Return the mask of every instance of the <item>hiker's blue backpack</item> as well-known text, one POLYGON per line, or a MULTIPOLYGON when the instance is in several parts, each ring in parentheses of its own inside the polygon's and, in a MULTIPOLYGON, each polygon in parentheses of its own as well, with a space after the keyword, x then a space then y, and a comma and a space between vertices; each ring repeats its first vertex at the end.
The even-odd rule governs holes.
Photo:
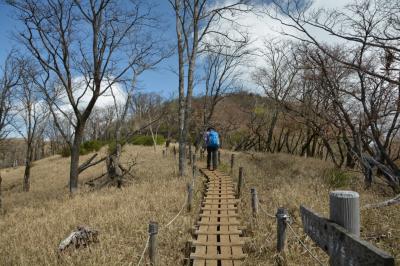
POLYGON ((208 141, 208 142, 207 146, 210 147, 216 148, 219 147, 220 142, 219 141, 219 137, 217 132, 212 130, 212 131, 209 132, 208 141))

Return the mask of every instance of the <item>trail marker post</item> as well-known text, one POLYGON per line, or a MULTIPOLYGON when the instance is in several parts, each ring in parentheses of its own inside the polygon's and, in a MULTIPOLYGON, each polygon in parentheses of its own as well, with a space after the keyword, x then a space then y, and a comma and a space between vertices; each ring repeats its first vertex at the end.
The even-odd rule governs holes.
POLYGON ((252 211, 253 217, 256 217, 258 212, 258 199, 257 192, 255 188, 252 188, 250 189, 251 193, 251 201, 252 211))
POLYGON ((193 164, 192 157, 192 146, 193 145, 189 144, 189 164, 192 165, 193 164))
POLYGON ((237 193, 236 198, 240 198, 241 197, 241 193, 243 186, 243 167, 239 167, 239 174, 238 178, 237 193))
POLYGON ((157 253, 157 241, 158 227, 158 223, 156 222, 150 221, 149 226, 149 231, 148 229, 149 235, 149 256, 150 262, 152 266, 158 266, 157 253))
POLYGON ((357 192, 349 191, 333 191, 329 193, 330 216, 330 220, 338 224, 346 229, 351 233, 359 237, 360 235, 360 216, 359 199, 359 195, 357 192))
POLYGON ((304 232, 321 248, 329 255, 330 259, 329 263, 334 266, 357 265, 365 265, 370 266, 377 265, 394 266, 395 262, 393 256, 365 241, 359 238, 360 226, 359 201, 359 197, 358 193, 351 191, 334 191, 329 194, 330 200, 330 219, 325 218, 316 213, 304 206, 300 206, 300 211, 304 232))
POLYGON ((288 210, 282 207, 281 207, 277 209, 276 217, 277 219, 277 251, 280 252, 284 251, 286 240, 286 232, 287 222, 289 217, 288 210))
POLYGON ((188 192, 187 201, 187 211, 190 212, 191 212, 192 208, 193 192, 193 187, 191 183, 189 183, 191 182, 187 183, 187 194, 188 192))
POLYGON ((231 162, 230 160, 231 166, 230 164, 231 169, 231 173, 233 173, 233 169, 235 160, 235 154, 232 154, 231 157, 231 162))

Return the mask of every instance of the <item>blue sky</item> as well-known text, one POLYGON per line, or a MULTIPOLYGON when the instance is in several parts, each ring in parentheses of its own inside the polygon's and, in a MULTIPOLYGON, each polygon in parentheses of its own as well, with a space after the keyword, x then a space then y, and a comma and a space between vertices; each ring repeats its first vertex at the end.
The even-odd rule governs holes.
MULTIPOLYGON (((156 70, 153 70, 143 73, 139 81, 138 86, 143 92, 156 92, 166 98, 173 96, 177 97, 177 91, 178 79, 175 73, 171 70, 177 70, 177 56, 175 54, 158 65, 156 70)), ((249 31, 252 44, 251 49, 255 52, 263 46, 263 39, 280 38, 280 32, 285 31, 296 35, 296 32, 289 28, 283 29, 279 22, 263 17, 248 13, 235 18, 240 24, 245 25, 249 31)), ((13 10, 4 4, 4 0, 0 0, 0 66, 1 66, 8 52, 19 44, 13 40, 12 33, 18 30, 18 21, 13 18, 13 10)), ((167 0, 146 0, 157 4, 154 11, 163 21, 162 25, 164 29, 159 34, 165 36, 169 42, 176 44, 175 25, 175 20, 173 12, 167 0)), ((322 0, 314 0, 314 7, 334 8, 343 6, 352 0, 338 0, 334 1, 322 0)), ((263 63, 254 57, 251 66, 244 66, 245 71, 248 75, 244 79, 248 80, 253 67, 263 63)), ((316 31, 315 34, 319 38, 332 41, 328 34, 316 31)), ((229 30, 230 25, 219 25, 224 29, 229 30)), ((201 86, 195 89, 195 93, 201 91, 201 86)), ((251 83, 245 83, 248 90, 251 86, 251 83)), ((270 0, 264 0, 260 2, 266 3, 270 0)), ((199 71, 202 66, 198 66, 199 71)))
MULTIPOLYGON (((178 80, 176 75, 170 69, 176 69, 177 65, 177 56, 172 56, 158 65, 156 70, 151 70, 142 74, 138 86, 141 91, 146 92, 156 92, 167 98, 174 94, 176 97, 177 93, 177 88, 178 80)), ((2 65, 7 55, 12 49, 20 47, 18 43, 14 40, 13 33, 17 32, 20 27, 18 21, 13 16, 13 9, 6 5, 0 0, 0 66, 2 65)), ((156 1, 157 5, 154 11, 163 15, 163 21, 166 31, 162 32, 174 42, 175 35, 174 20, 172 10, 167 1, 156 1)))

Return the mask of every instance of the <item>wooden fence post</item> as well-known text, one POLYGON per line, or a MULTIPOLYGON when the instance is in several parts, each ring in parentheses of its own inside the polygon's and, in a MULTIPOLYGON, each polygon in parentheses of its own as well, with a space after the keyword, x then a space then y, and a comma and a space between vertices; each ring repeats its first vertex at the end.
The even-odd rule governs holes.
POLYGON ((218 155, 218 165, 221 165, 221 153, 218 149, 217 157, 218 155))
POLYGON ((196 177, 196 172, 197 168, 194 164, 192 167, 192 179, 194 180, 196 177))
POLYGON ((189 147, 189 164, 192 165, 193 164, 192 159, 192 146, 190 142, 189 147))
POLYGON ((251 201, 252 211, 253 217, 256 217, 258 212, 258 201, 257 192, 255 188, 251 188, 250 191, 251 189, 251 201))
POLYGON ((149 235, 149 254, 150 262, 152 266, 156 266, 158 265, 157 256, 157 241, 158 227, 158 223, 156 222, 150 221, 149 226, 149 231, 148 229, 149 235))
POLYGON ((187 184, 187 194, 188 192, 187 201, 187 211, 190 212, 191 212, 192 207, 193 191, 193 187, 191 183, 189 181, 187 184))
POLYGON ((2 182, 2 178, 0 173, 0 215, 2 211, 2 188, 1 186, 2 182))
POLYGON ((194 166, 196 162, 196 155, 197 154, 193 153, 192 158, 192 166, 194 166))
POLYGON ((233 169, 235 160, 235 154, 232 154, 231 157, 231 162, 230 160, 231 166, 230 164, 231 169, 231 173, 233 173, 233 169))
POLYGON ((346 229, 351 233, 359 237, 360 235, 360 218, 359 197, 359 193, 352 191, 333 191, 329 193, 330 216, 330 220, 340 225, 346 229))
POLYGON ((238 178, 237 193, 236 198, 240 198, 241 196, 241 192, 243 185, 243 167, 239 167, 239 174, 238 178))
POLYGON ((277 209, 276 217, 277 219, 277 251, 280 252, 284 251, 286 239, 286 234, 287 220, 289 217, 287 209, 281 207, 277 209))

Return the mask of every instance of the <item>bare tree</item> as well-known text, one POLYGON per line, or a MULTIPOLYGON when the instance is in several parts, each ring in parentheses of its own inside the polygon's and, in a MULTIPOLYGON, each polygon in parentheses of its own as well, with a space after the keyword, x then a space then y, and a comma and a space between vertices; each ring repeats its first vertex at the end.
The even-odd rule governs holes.
POLYGON ((377 167, 388 183, 396 192, 400 188, 400 171, 396 161, 398 159, 396 145, 392 145, 398 140, 399 120, 399 88, 400 62, 399 51, 400 32, 399 1, 355 1, 341 9, 331 10, 320 9, 312 10, 309 3, 299 3, 302 1, 273 1, 272 7, 268 11, 268 15, 278 20, 284 25, 295 30, 296 34, 284 33, 304 43, 311 44, 319 50, 310 57, 317 66, 325 90, 320 90, 330 102, 335 119, 333 119, 340 131, 347 149, 359 161, 366 173, 366 180, 368 184, 372 181, 370 167, 377 167), (326 44, 309 30, 314 29, 326 32, 343 43, 340 53, 335 46, 326 44), (335 79, 330 67, 334 62, 340 64, 343 69, 351 70, 345 83, 338 83, 335 79))
POLYGON ((273 133, 280 114, 282 110, 280 103, 286 101, 292 92, 296 83, 296 78, 298 70, 292 49, 293 49, 291 43, 282 41, 273 40, 271 41, 266 41, 262 53, 262 57, 264 61, 262 66, 258 67, 253 74, 253 78, 256 84, 264 90, 264 92, 270 101, 269 107, 271 116, 268 130, 266 143, 267 147, 266 146, 267 151, 272 151, 272 147, 273 133))
POLYGON ((4 64, 1 68, 0 83, 0 140, 3 140, 9 134, 10 130, 9 126, 11 119, 12 104, 10 96, 14 88, 19 84, 20 78, 20 66, 14 52, 10 52, 6 58, 4 64))
POLYGON ((232 28, 235 34, 227 33, 217 27, 218 22, 229 21, 234 27, 239 25, 228 16, 234 13, 248 11, 249 7, 245 1, 235 1, 232 3, 221 3, 217 1, 207 0, 168 0, 175 14, 177 41, 179 86, 178 87, 179 115, 179 175, 183 177, 184 173, 186 154, 185 149, 188 135, 191 117, 192 100, 194 84, 194 80, 197 58, 203 52, 209 49, 212 44, 206 45, 207 39, 217 36, 223 38, 233 41, 246 41, 246 38, 232 28), (185 76, 187 80, 185 83, 185 76))
POLYGON ((20 80, 20 85, 18 86, 13 94, 14 103, 16 106, 14 120, 11 122, 16 131, 25 141, 26 146, 25 163, 25 168, 23 182, 23 190, 27 193, 30 189, 30 172, 34 156, 35 146, 36 146, 44 131, 49 115, 48 109, 46 103, 40 97, 38 89, 35 84, 35 79, 37 75, 34 64, 32 64, 28 58, 20 60, 21 67, 20 80))
POLYGON ((118 1, 109 0, 93 1, 61 1, 51 0, 44 2, 30 1, 10 1, 17 11, 20 20, 24 26, 24 31, 19 35, 25 46, 41 65, 45 73, 40 82, 55 123, 71 150, 70 185, 71 193, 77 191, 79 170, 79 152, 87 121, 98 99, 114 85, 130 77, 133 69, 144 64, 158 54, 159 50, 153 49, 157 46, 149 29, 154 25, 155 21, 150 15, 150 10, 143 1, 131 1, 123 4, 118 1), (69 121, 73 128, 72 137, 62 130, 60 123, 61 117, 69 121), (69 116, 65 109, 68 105, 74 116, 69 116))

